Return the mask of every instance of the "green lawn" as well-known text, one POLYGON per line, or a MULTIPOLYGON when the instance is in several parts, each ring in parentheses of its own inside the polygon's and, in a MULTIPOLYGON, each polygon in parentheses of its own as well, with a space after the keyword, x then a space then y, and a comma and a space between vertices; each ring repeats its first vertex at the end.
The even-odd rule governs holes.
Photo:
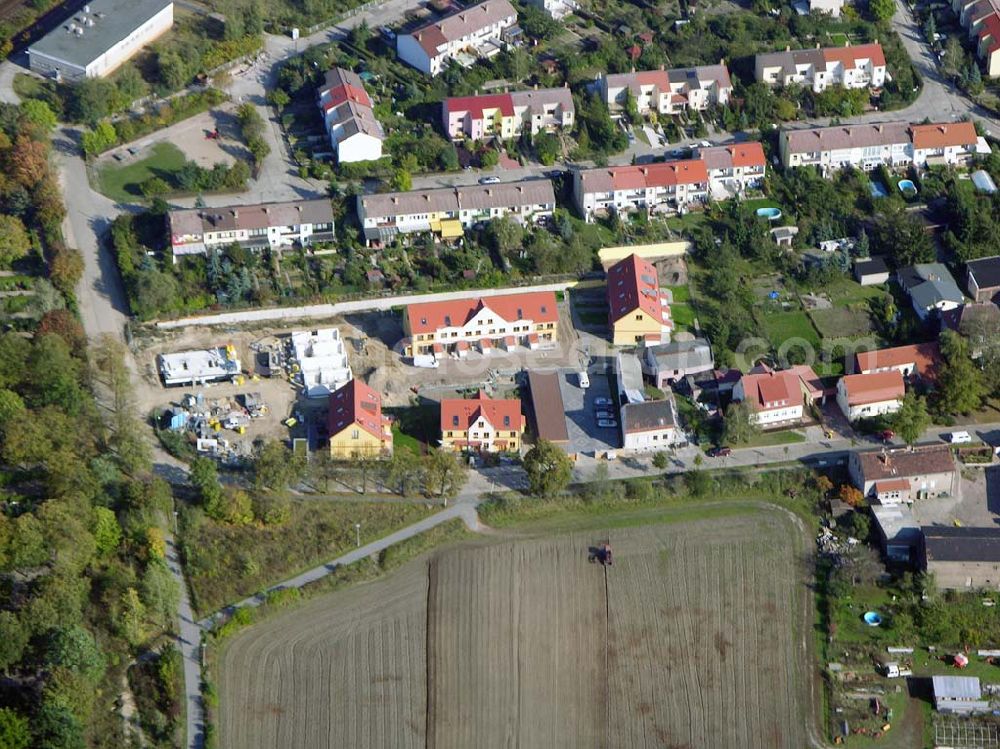
POLYGON ((830 309, 814 310, 809 313, 816 327, 824 338, 851 337, 866 335, 872 332, 873 328, 870 316, 866 310, 858 309, 849 309, 845 307, 835 307, 830 309))
POLYGON ((684 303, 670 305, 671 317, 675 324, 678 331, 686 331, 692 329, 696 315, 692 306, 684 303))
POLYGON ((827 284, 817 291, 827 295, 835 307, 843 307, 858 303, 864 303, 870 299, 886 295, 885 290, 878 286, 863 286, 849 277, 841 276, 827 284))
POLYGON ((665 288, 670 290, 672 294, 673 302, 678 304, 685 303, 690 301, 690 288, 686 285, 680 285, 678 286, 666 286, 665 288))
POLYGON ((393 424, 392 428, 393 440, 393 450, 407 450, 416 455, 421 455, 421 444, 419 440, 412 436, 401 431, 397 424, 393 424))
POLYGON ((583 310, 577 309, 577 315, 581 322, 587 325, 598 326, 607 324, 608 318, 608 313, 587 309, 583 310))
POLYGON ((97 176, 98 188, 101 193, 114 200, 121 202, 132 202, 141 197, 140 184, 151 177, 160 177, 173 186, 175 173, 185 164, 185 156, 177 146, 167 142, 162 142, 153 146, 148 155, 131 163, 123 164, 111 162, 101 168, 97 176))
POLYGON ((793 338, 802 339, 819 351, 820 341, 819 335, 806 314, 800 311, 784 312, 766 313, 761 316, 768 338, 775 347, 779 348, 787 341, 793 338))
POLYGON ((428 447, 436 444, 439 437, 440 425, 440 409, 438 404, 427 404, 403 408, 386 408, 385 412, 394 416, 395 420, 392 427, 394 440, 394 447, 408 449, 419 455, 425 452, 428 447))

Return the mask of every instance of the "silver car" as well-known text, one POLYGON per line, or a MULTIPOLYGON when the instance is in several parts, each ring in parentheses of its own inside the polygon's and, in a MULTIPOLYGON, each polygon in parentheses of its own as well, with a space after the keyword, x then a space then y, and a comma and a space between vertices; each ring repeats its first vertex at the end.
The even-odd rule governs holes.
POLYGON ((617 428, 618 424, 617 420, 611 419, 599 419, 597 423, 599 427, 604 428, 617 428))

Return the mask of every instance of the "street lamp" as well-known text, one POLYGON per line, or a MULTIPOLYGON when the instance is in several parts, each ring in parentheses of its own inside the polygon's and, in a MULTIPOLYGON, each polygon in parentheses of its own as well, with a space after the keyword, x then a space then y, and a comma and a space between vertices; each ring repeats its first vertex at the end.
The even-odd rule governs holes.
POLYGON ((360 532, 361 524, 359 523, 355 523, 356 537, 356 542, 358 549, 360 546, 360 532))

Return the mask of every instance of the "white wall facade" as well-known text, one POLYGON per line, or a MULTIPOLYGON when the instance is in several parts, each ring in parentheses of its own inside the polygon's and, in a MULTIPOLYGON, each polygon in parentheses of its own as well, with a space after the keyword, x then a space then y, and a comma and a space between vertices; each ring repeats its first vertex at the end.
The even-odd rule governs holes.
POLYGON ((642 451, 658 450, 672 447, 678 440, 678 434, 676 429, 672 426, 654 430, 629 432, 624 434, 623 448, 627 450, 642 451))
POLYGON ((382 155, 382 140, 369 134, 359 132, 341 140, 337 138, 337 129, 331 131, 331 138, 336 144, 338 162, 345 163, 380 159, 382 155))
POLYGON ((850 405, 845 390, 841 384, 843 380, 838 383, 837 403, 841 411, 849 421, 855 421, 864 418, 870 418, 895 413, 901 408, 901 400, 893 399, 862 404, 850 405))

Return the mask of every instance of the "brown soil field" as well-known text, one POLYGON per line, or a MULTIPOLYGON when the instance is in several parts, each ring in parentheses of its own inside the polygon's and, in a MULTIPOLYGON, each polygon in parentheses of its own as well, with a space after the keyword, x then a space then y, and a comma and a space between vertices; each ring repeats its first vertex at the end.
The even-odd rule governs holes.
POLYGON ((729 518, 462 545, 414 562, 387 579, 318 599, 253 627, 229 642, 219 664, 221 746, 227 749, 426 746, 431 747, 747 747, 799 749, 809 744, 809 659, 805 645, 807 604, 798 531, 778 512, 762 512, 729 518), (589 547, 610 538, 615 550, 615 566, 605 568, 587 561, 589 547))

